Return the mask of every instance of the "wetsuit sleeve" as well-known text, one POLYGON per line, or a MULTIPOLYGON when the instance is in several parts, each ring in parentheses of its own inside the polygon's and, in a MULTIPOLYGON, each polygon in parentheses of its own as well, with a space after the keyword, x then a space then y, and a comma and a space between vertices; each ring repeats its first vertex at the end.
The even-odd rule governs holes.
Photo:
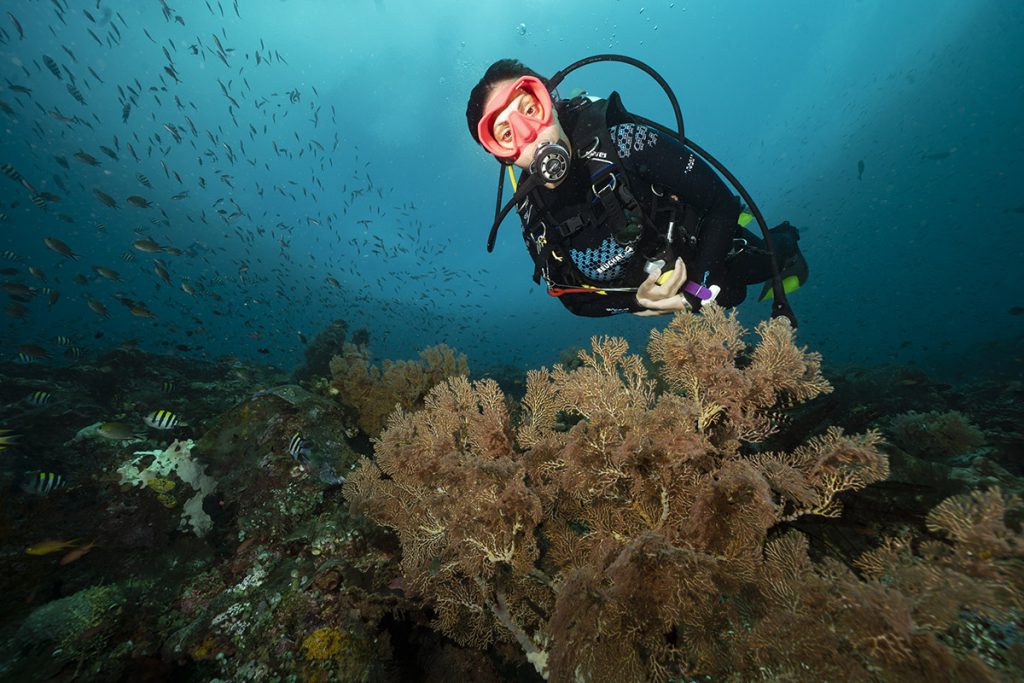
MULTIPOLYGON (((692 206, 698 215, 698 239, 695 253, 687 262, 689 279, 705 286, 722 283, 724 279, 725 259, 732 245, 732 239, 737 229, 737 220, 740 210, 739 202, 716 172, 687 147, 673 137, 644 125, 628 123, 612 127, 610 133, 617 147, 622 164, 631 177, 656 185, 677 195, 683 202, 692 206)), ((686 296, 693 303, 697 303, 690 294, 686 296)))

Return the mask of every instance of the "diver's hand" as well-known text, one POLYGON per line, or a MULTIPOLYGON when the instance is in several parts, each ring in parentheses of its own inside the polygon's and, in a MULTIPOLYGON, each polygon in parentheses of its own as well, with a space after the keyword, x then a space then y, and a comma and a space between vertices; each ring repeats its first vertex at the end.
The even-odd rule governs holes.
POLYGON ((689 306, 685 299, 679 292, 686 279, 687 272, 686 267, 681 258, 677 258, 670 276, 664 283, 658 285, 658 281, 662 274, 661 268, 655 268, 637 290, 636 297, 638 302, 648 310, 636 313, 639 315, 658 315, 678 311, 688 310, 689 306))

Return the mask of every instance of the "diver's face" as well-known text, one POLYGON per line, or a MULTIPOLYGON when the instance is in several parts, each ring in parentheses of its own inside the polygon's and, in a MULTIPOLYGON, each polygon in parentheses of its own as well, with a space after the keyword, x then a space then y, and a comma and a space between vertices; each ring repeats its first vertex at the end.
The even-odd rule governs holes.
POLYGON ((550 121, 547 126, 542 123, 547 117, 544 104, 536 94, 528 89, 508 90, 518 79, 507 79, 496 83, 491 87, 490 94, 485 104, 485 111, 493 111, 500 108, 500 113, 494 118, 491 130, 494 139, 500 147, 512 153, 519 152, 512 163, 523 169, 528 169, 532 163, 538 146, 546 142, 556 142, 565 137, 555 111, 550 111, 550 121), (531 140, 524 145, 519 142, 525 139, 531 140))

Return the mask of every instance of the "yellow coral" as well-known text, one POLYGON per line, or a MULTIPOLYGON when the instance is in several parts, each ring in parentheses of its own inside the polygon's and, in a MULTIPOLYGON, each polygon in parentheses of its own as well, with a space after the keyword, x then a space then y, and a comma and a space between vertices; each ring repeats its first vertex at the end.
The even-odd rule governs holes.
POLYGON ((215 653, 216 645, 216 641, 211 638, 206 638, 194 648, 191 652, 193 659, 198 660, 203 660, 212 659, 215 653))
POLYGON ((328 627, 322 627, 309 634, 303 641, 302 648, 307 658, 311 660, 322 661, 335 658, 341 653, 345 635, 336 628, 328 627))
POLYGON ((176 487, 176 483, 172 480, 164 478, 153 478, 148 481, 147 484, 150 488, 159 493, 166 493, 171 491, 176 487))
POLYGON ((165 493, 160 493, 156 496, 158 501, 167 508, 171 509, 177 506, 177 501, 173 495, 169 493, 163 492, 165 493))

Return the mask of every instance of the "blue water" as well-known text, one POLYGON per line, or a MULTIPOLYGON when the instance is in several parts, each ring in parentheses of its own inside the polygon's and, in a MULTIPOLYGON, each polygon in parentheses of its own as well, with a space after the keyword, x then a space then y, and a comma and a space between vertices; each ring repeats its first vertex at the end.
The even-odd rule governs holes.
MULTIPOLYGON (((468 92, 493 60, 514 56, 547 75, 584 56, 609 51, 649 62, 673 86, 682 104, 687 134, 728 166, 757 200, 770 226, 787 219, 801 228, 812 279, 790 299, 800 322, 800 339, 836 364, 914 363, 938 375, 1016 367, 1024 316, 1010 312, 1024 303, 1024 177, 1018 160, 1024 151, 1024 55, 1018 43, 1024 8, 1015 2, 786 2, 754 9, 749 2, 455 3, 240 1, 236 12, 230 1, 161 3, 6 1, 0 14, 0 97, 15 113, 0 113, 0 163, 12 164, 36 189, 62 196, 41 211, 23 186, 0 176, 0 247, 23 258, 11 280, 61 292, 53 308, 37 295, 23 320, 3 315, 0 355, 11 359, 21 343, 54 347, 54 335, 68 335, 87 350, 100 350, 136 337, 144 350, 215 357, 226 353, 292 368, 302 360, 300 333, 310 337, 336 317, 370 330, 372 350, 381 357, 410 357, 425 345, 444 342, 468 354, 472 371, 553 363, 561 350, 598 334, 624 335, 640 350, 657 318, 577 319, 535 284, 515 216, 506 220, 493 255, 485 252, 498 166, 469 138, 464 113, 468 92), (189 252, 178 256, 140 253, 130 245, 142 236, 189 252), (42 237, 59 237, 82 256, 73 262, 45 248, 42 237), (119 294, 146 305, 157 317, 137 318, 114 298, 119 294), (86 297, 105 303, 112 317, 103 320, 86 306, 86 297), (121 121, 124 96, 141 84, 127 122, 121 121), (119 271, 121 283, 98 279, 93 264, 119 271), (153 271, 155 256, 164 262, 173 284, 165 285, 153 271), (81 149, 102 163, 94 168, 72 158, 81 149), (60 81, 43 65, 43 54, 61 65, 60 81), (116 210, 97 201, 96 188, 117 200, 116 210), (146 210, 126 203, 138 194, 155 204, 146 210), (29 264, 42 268, 46 283, 24 273, 29 264), (71 97, 69 70, 86 104, 71 97), (31 96, 8 90, 8 81, 32 89, 31 96), (193 298, 179 288, 184 278, 198 290, 193 298), (98 146, 116 148, 116 162, 98 146), (8 10, 24 28, 20 39, 8 10)), ((604 96, 617 89, 630 110, 670 124, 672 111, 655 83, 634 68, 601 64, 573 73, 561 88, 604 96)), ((769 313, 752 290, 741 316, 751 325, 769 313)))

